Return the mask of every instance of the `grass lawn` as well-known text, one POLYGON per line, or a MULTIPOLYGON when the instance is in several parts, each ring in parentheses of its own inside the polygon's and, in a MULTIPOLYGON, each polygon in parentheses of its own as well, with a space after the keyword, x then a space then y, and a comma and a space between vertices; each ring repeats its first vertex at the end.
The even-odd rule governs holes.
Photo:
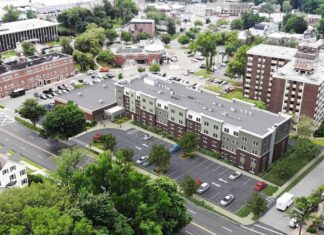
POLYGON ((79 148, 79 152, 83 154, 92 158, 96 159, 98 158, 98 154, 97 154, 90 150, 86 148, 79 148))
POLYGON ((49 46, 55 46, 59 44, 57 41, 52 41, 45 43, 49 46))
POLYGON ((238 214, 238 216, 243 218, 247 216, 251 213, 252 213, 252 211, 250 207, 246 204, 240 209, 240 210, 235 213, 237 216, 238 214))
POLYGON ((220 93, 222 92, 222 88, 220 86, 212 85, 208 85, 204 87, 206 88, 205 89, 213 92, 220 93))
POLYGON ((16 51, 15 50, 11 50, 9 51, 3 52, 2 55, 3 60, 4 59, 14 56, 16 56, 16 51))
POLYGON ((269 185, 261 192, 264 194, 268 196, 272 196, 278 189, 278 187, 276 186, 269 185))
POLYGON ((222 97, 229 99, 235 98, 240 99, 244 98, 243 97, 243 91, 240 89, 236 89, 233 91, 222 95, 222 97))
POLYGON ((30 160, 25 157, 24 158, 22 155, 21 160, 24 161, 29 164, 39 169, 43 169, 44 167, 30 160))
POLYGON ((315 144, 322 146, 324 146, 324 138, 314 138, 310 140, 315 144))
POLYGON ((99 149, 104 150, 103 144, 101 143, 97 143, 93 142, 89 145, 91 145, 99 149))
POLYGON ((4 148, 3 147, 0 143, 0 149, 4 148))
POLYGON ((199 76, 201 76, 205 78, 210 77, 208 76, 213 75, 205 69, 201 70, 200 70, 194 73, 194 75, 199 76))
POLYGON ((0 109, 4 109, 6 107, 4 105, 0 104, 0 109))
POLYGON ((126 117, 122 117, 114 120, 113 122, 119 125, 126 122, 130 120, 130 118, 125 116, 126 117))
POLYGON ((82 83, 77 83, 79 84, 73 84, 73 87, 76 89, 80 89, 86 87, 86 84, 82 83))
POLYGON ((8 153, 6 154, 9 156, 11 156, 15 154, 15 151, 13 149, 9 149, 8 153))

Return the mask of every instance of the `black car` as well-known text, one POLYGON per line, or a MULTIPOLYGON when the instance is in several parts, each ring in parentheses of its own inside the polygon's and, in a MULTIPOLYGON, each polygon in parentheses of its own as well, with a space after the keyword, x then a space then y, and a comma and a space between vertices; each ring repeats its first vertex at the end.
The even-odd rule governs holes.
POLYGON ((199 68, 204 69, 206 68, 206 65, 205 64, 201 64, 199 68))
POLYGON ((148 160, 147 160, 143 162, 142 165, 142 166, 146 168, 152 165, 152 163, 148 160))

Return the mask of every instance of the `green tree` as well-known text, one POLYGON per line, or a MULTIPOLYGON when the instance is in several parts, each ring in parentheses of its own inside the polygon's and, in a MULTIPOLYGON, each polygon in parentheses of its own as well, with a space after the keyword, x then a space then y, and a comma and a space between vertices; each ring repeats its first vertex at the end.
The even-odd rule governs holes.
POLYGON ((12 5, 6 5, 3 9, 5 12, 2 18, 2 20, 4 23, 17 21, 19 20, 20 12, 12 5))
POLYGON ((200 33, 195 41, 189 45, 189 48, 193 51, 198 51, 205 57, 206 63, 206 67, 207 71, 210 71, 211 67, 212 67, 214 58, 216 54, 216 47, 219 41, 218 36, 220 35, 218 34, 212 33, 211 31, 207 30, 206 32, 200 33))
POLYGON ((130 41, 132 40, 132 36, 131 33, 124 31, 122 31, 121 34, 121 39, 126 42, 126 44, 130 41))
POLYGON ((169 34, 165 34, 161 37, 163 38, 161 39, 164 44, 167 45, 171 42, 171 36, 169 34))
POLYGON ((118 36, 118 33, 113 29, 107 29, 105 32, 106 37, 111 43, 115 41, 115 40, 118 36))
MULTIPOLYGON (((284 28, 286 32, 293 32, 301 34, 306 30, 308 26, 306 21, 303 16, 290 15, 290 16, 287 20, 285 25, 284 23, 284 28)), ((289 14, 288 15, 289 17, 289 14)))
POLYGON ((292 172, 291 165, 288 159, 281 159, 283 160, 279 160, 274 164, 273 168, 273 171, 282 179, 286 180, 290 178, 292 174, 292 172))
POLYGON ((206 18, 206 22, 205 20, 206 24, 209 24, 211 22, 210 18, 206 18))
POLYGON ((27 11, 26 15, 28 19, 30 19, 37 18, 37 17, 36 13, 32 10, 27 10, 27 11))
POLYGON ((157 63, 152 63, 149 68, 149 71, 153 73, 158 73, 160 70, 160 65, 157 63))
POLYGON ((109 49, 105 50, 102 50, 99 54, 97 58, 98 58, 98 60, 106 63, 111 64, 114 62, 115 56, 111 50, 109 49))
POLYGON ((21 117, 25 118, 31 121, 34 126, 36 126, 36 123, 45 115, 46 111, 46 110, 43 105, 38 104, 36 100, 34 99, 26 99, 21 106, 17 111, 21 117))
POLYGON ((118 74, 118 79, 121 80, 123 79, 123 74, 121 73, 118 74))
POLYGON ((244 13, 242 17, 241 18, 243 22, 243 29, 248 29, 255 26, 255 24, 262 22, 264 19, 264 17, 259 17, 259 15, 258 14, 250 13, 244 13))
POLYGON ((130 148, 120 148, 120 150, 119 148, 115 154, 116 160, 119 164, 126 165, 128 163, 132 162, 132 159, 134 155, 134 150, 130 148))
POLYGON ((33 56, 35 54, 36 50, 35 46, 31 43, 33 42, 25 41, 21 44, 23 50, 23 54, 27 57, 29 56, 33 56))
POLYGON ((61 37, 60 41, 60 45, 62 48, 62 52, 66 54, 72 55, 73 53, 73 49, 71 45, 71 41, 73 41, 68 37, 61 37))
POLYGON ((297 124, 297 134, 298 136, 307 137, 311 137, 314 131, 314 120, 308 116, 302 115, 299 120, 297 124))
POLYGON ((80 51, 76 50, 74 50, 73 53, 73 58, 74 58, 76 62, 78 62, 82 71, 88 70, 90 68, 94 68, 94 59, 92 54, 90 53, 84 53, 80 51))
POLYGON ((0 65, 3 63, 2 56, 1 52, 0 55, 0 65))
POLYGON ((118 9, 120 11, 121 17, 122 18, 124 23, 129 22, 133 17, 134 16, 138 14, 138 10, 135 3, 131 0, 117 0, 115 4, 115 5, 118 9))
POLYGON ((186 131, 183 135, 182 135, 178 141, 178 143, 181 149, 184 153, 185 156, 190 156, 191 154, 196 148, 198 144, 198 140, 196 135, 194 133, 186 131))
POLYGON ((324 20, 322 17, 319 24, 317 27, 317 29, 322 39, 324 36, 324 20))
POLYGON ((109 150, 113 151, 115 147, 117 144, 116 138, 111 134, 106 134, 102 136, 102 141, 103 147, 105 150, 109 150))
POLYGON ((274 9, 271 3, 267 3, 267 2, 263 4, 260 9, 260 12, 268 13, 269 15, 270 18, 270 14, 274 12, 274 9))
POLYGON ((319 128, 315 131, 314 136, 315 137, 324 137, 324 123, 322 123, 319 128))
POLYGON ((63 149, 60 154, 57 166, 56 173, 59 178, 64 185, 69 185, 69 183, 74 173, 78 168, 80 164, 84 158, 84 155, 79 151, 78 147, 73 147, 75 148, 67 149, 63 149))
POLYGON ((286 13, 292 12, 290 11, 293 9, 292 6, 291 6, 289 1, 284 1, 282 6, 282 10, 286 13))
POLYGON ((297 141, 296 148, 296 154, 302 158, 305 158, 312 159, 320 153, 320 150, 318 146, 313 143, 312 142, 312 141, 307 138, 300 137, 297 141))
POLYGON ((169 166, 171 156, 168 150, 161 144, 157 144, 159 145, 153 145, 150 151, 149 156, 149 161, 154 164, 156 165, 156 170, 159 172, 166 172, 169 166))
POLYGON ((221 27, 223 25, 227 25, 228 23, 229 22, 225 19, 222 19, 222 18, 218 20, 216 24, 216 27, 221 27))
POLYGON ((226 71, 229 76, 234 77, 234 75, 240 75, 238 76, 244 75, 245 71, 245 67, 247 62, 247 51, 249 48, 249 46, 244 45, 237 49, 237 50, 232 59, 229 62, 226 71))
POLYGON ((230 26, 232 30, 242 30, 243 28, 243 21, 240 19, 234 19, 233 21, 232 19, 230 26))
POLYGON ((198 26, 203 26, 203 22, 200 20, 195 20, 195 22, 194 23, 196 29, 197 27, 198 26))
POLYGON ((186 197, 190 197, 195 193, 196 193, 198 186, 195 181, 191 176, 186 175, 183 179, 180 184, 181 190, 182 188, 183 193, 186 197))
POLYGON ((67 139, 76 135, 82 132, 85 128, 86 121, 85 114, 81 111, 77 105, 70 101, 63 105, 59 105, 54 107, 53 111, 46 113, 43 123, 43 127, 45 132, 48 136, 58 137, 63 139, 67 139))
POLYGON ((145 72, 146 69, 144 67, 140 66, 137 68, 137 69, 139 73, 145 72))
POLYGON ((175 23, 173 19, 169 19, 167 23, 167 33, 171 35, 174 35, 176 32, 176 27, 175 23))
POLYGON ((293 8, 294 9, 298 9, 299 8, 301 4, 300 5, 300 0, 290 0, 290 4, 293 8))
POLYGON ((267 201, 260 196, 259 194, 255 193, 253 193, 251 198, 250 199, 248 203, 248 205, 251 209, 251 210, 255 217, 259 218, 263 212, 264 213, 267 209, 267 201))
POLYGON ((137 34, 135 40, 136 38, 136 41, 146 40, 150 38, 151 36, 149 34, 142 32, 141 32, 137 34))
POLYGON ((182 45, 188 44, 190 42, 190 38, 186 35, 182 35, 178 37, 178 42, 182 45))

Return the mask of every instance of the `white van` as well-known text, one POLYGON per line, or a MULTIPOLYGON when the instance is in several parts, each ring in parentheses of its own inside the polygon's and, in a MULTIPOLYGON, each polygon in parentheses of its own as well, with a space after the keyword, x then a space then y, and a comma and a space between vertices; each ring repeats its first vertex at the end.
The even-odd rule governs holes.
POLYGON ((283 211, 287 210, 292 203, 293 203, 294 199, 294 195, 290 193, 285 192, 282 196, 277 199, 276 204, 276 208, 279 210, 283 211))

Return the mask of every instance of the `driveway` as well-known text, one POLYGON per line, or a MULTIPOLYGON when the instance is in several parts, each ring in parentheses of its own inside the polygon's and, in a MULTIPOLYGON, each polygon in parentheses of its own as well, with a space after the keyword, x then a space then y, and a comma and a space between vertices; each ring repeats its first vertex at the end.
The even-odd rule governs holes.
MULTIPOLYGON (((289 191, 298 197, 310 195, 312 191, 316 190, 321 184, 324 184, 324 161, 323 161, 315 168, 305 177, 293 188, 289 191)), ((275 206, 264 215, 260 220, 262 222, 288 234, 294 231, 288 225, 289 220, 289 216, 285 213, 277 210, 275 206)))
MULTIPOLYGON (((181 158, 179 153, 177 153, 172 155, 170 166, 166 175, 178 182, 182 180, 184 176, 189 175, 195 179, 199 179, 210 184, 210 189, 201 196, 206 199, 216 204, 218 204, 220 200, 228 194, 233 194, 235 198, 234 202, 226 208, 230 211, 235 212, 241 208, 249 199, 253 191, 252 187, 258 181, 244 174, 238 179, 235 182, 228 179, 229 175, 234 172, 233 170, 197 155, 192 158, 186 159, 181 158)), ((142 156, 148 156, 152 145, 158 144, 162 144, 168 148, 172 145, 163 140, 153 137, 147 141, 142 140, 145 133, 133 128, 125 131, 118 129, 107 129, 91 132, 79 137, 75 141, 79 144, 91 142, 94 134, 99 133, 106 134, 110 133, 116 137, 118 143, 116 148, 127 147, 131 148, 135 151, 134 162, 142 156)), ((268 200, 270 205, 273 199, 269 197, 268 200)), ((150 166, 149 169, 153 170, 155 166, 150 166)))

